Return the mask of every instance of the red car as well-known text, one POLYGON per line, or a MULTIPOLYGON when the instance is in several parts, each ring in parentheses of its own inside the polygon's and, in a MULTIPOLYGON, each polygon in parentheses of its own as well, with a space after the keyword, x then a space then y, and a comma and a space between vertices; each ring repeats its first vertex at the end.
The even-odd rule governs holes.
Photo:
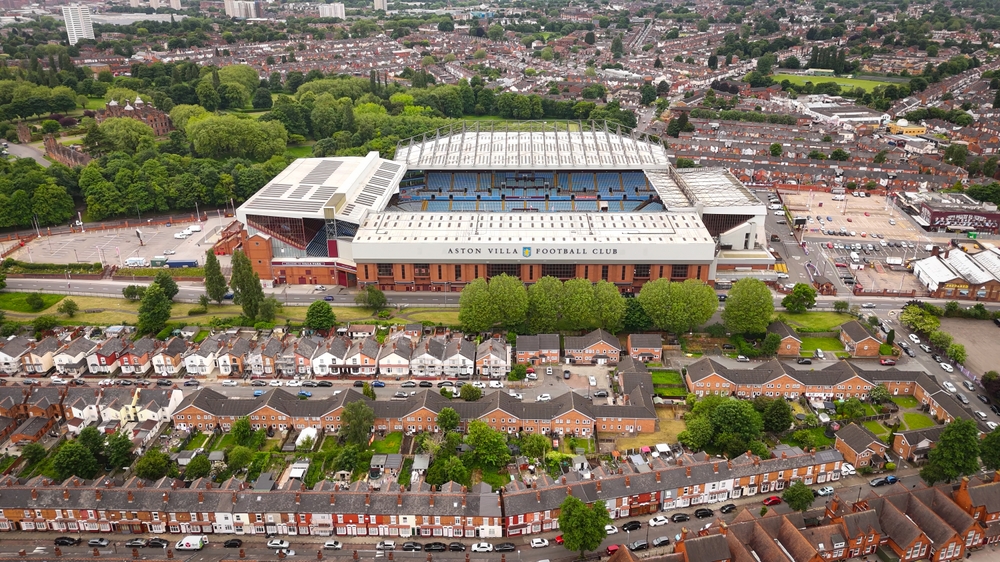
POLYGON ((781 504, 782 500, 777 496, 771 496, 763 500, 763 504, 767 506, 773 506, 781 504))
POLYGON ((880 361, 881 365, 891 366, 896 365, 896 361, 893 359, 889 359, 885 358, 887 359, 881 359, 880 361))
POLYGON ((562 535, 558 535, 555 539, 556 544, 562 545, 564 541, 562 535))

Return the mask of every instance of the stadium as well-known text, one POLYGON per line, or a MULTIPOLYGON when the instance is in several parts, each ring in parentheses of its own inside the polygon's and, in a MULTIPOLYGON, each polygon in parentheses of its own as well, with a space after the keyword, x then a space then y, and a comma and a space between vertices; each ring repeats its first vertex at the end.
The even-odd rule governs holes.
POLYGON ((303 158, 294 162, 237 210, 237 218, 244 227, 240 242, 263 281, 276 284, 374 285, 389 291, 460 291, 468 281, 507 273, 529 284, 544 276, 611 281, 624 292, 635 292, 644 282, 655 279, 718 281, 749 275, 773 278, 774 257, 767 251, 764 235, 765 206, 727 170, 714 168, 675 169, 670 163, 666 146, 655 140, 603 122, 477 124, 447 128, 399 142, 393 161, 373 153, 363 157, 303 158))

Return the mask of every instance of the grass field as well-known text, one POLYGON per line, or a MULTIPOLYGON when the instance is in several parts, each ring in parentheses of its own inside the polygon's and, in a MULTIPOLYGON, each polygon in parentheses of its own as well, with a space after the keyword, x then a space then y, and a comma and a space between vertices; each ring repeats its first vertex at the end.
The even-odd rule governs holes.
POLYGON ((820 349, 826 351, 842 351, 844 348, 843 344, 836 338, 830 337, 801 337, 802 341, 801 350, 804 352, 810 352, 816 349, 820 349))
POLYGON ((920 405, 917 399, 911 396, 893 396, 892 401, 901 408, 916 408, 920 405))
POLYGON ((187 445, 184 450, 194 450, 198 448, 203 446, 207 440, 210 434, 206 433, 199 433, 192 438, 187 445))
POLYGON ((837 77, 807 76, 783 74, 777 74, 772 77, 779 84, 786 79, 793 84, 798 85, 803 85, 807 82, 811 82, 815 85, 828 82, 835 82, 840 85, 842 89, 853 89, 859 86, 869 92, 878 86, 884 86, 891 83, 872 80, 845 78, 837 77))
MULTIPOLYGON (((14 312, 31 313, 40 313, 40 311, 34 309, 25 301, 30 293, 10 292, 0 293, 0 309, 14 312)), ((41 310, 44 311, 62 300, 63 295, 49 294, 40 293, 44 305, 41 310)))
POLYGON ((885 426, 876 421, 867 421, 862 423, 866 428, 877 436, 881 437, 889 431, 885 426))
MULTIPOLYGON (((678 434, 686 429, 686 425, 684 421, 674 419, 672 409, 668 408, 657 408, 659 419, 659 430, 654 433, 648 433, 640 434, 635 437, 623 438, 617 438, 616 443, 618 450, 633 448, 639 448, 643 446, 650 446, 660 443, 676 443, 678 434)), ((613 435, 615 432, 604 430, 602 433, 613 435)))
POLYGON ((779 315, 779 319, 783 321, 790 326, 800 332, 820 332, 833 331, 839 326, 844 323, 854 319, 851 315, 833 312, 805 312, 807 313, 792 315, 779 315))
MULTIPOLYGON (((823 427, 809 429, 803 430, 811 435, 813 444, 818 448, 832 446, 836 440, 825 436, 823 427)), ((782 439, 783 442, 787 444, 804 448, 803 444, 789 436, 782 439)))
POLYGON ((933 419, 926 415, 918 413, 905 413, 903 416, 903 422, 909 430, 921 429, 931 427, 937 424, 933 419))
POLYGON ((289 146, 286 148, 285 155, 290 156, 296 158, 301 158, 308 157, 312 155, 313 147, 309 145, 299 145, 297 146, 289 146))
POLYGON ((103 109, 106 107, 106 103, 103 98, 96 98, 88 97, 85 109, 96 110, 103 109))
POLYGON ((393 432, 386 435, 383 439, 375 440, 372 444, 372 449, 375 454, 395 454, 399 453, 400 448, 403 435, 401 432, 393 432))
MULTIPOLYGON (((458 309, 448 310, 415 308, 411 309, 403 309, 400 313, 416 322, 431 322, 436 324, 455 325, 459 324, 458 315, 458 309)), ((339 320, 341 317, 341 308, 334 308, 334 310, 339 320)), ((364 311, 369 319, 371 315, 366 309, 359 309, 364 311)))
POLYGON ((676 385, 683 384, 682 378, 680 373, 675 371, 654 371, 652 374, 652 380, 655 385, 659 384, 666 385, 676 385))

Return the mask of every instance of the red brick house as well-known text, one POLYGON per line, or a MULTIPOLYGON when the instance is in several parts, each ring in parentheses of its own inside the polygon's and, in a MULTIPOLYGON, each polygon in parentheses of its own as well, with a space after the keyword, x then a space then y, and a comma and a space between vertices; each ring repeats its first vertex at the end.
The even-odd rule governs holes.
POLYGON ((879 348, 882 342, 876 338, 858 321, 851 321, 841 325, 839 339, 845 346, 846 350, 850 353, 852 357, 864 357, 875 358, 879 356, 879 348))
POLYGON ((835 448, 843 454, 845 461, 858 467, 870 465, 874 468, 882 468, 886 461, 885 457, 886 445, 877 438, 873 433, 863 426, 852 423, 836 431, 836 439, 835 448))
POLYGON ((617 364, 620 357, 621 347, 617 337, 602 329, 597 329, 583 336, 565 338, 565 357, 573 363, 580 364, 617 364))
POLYGON ((637 360, 644 362, 660 362, 662 358, 662 338, 660 334, 629 334, 627 344, 629 356, 637 360))
POLYGON ((802 342, 793 329, 783 322, 779 321, 775 321, 768 325, 767 330, 770 333, 777 333, 781 338, 781 342, 778 349, 778 356, 785 357, 798 357, 800 354, 802 342))

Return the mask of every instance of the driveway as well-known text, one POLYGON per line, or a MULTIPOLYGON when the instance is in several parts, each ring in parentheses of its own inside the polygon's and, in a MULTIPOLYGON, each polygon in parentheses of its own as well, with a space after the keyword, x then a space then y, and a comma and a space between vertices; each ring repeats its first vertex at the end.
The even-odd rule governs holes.
POLYGON ((20 158, 32 158, 43 167, 50 167, 52 163, 44 158, 44 153, 30 146, 10 143, 7 150, 12 154, 20 158))

